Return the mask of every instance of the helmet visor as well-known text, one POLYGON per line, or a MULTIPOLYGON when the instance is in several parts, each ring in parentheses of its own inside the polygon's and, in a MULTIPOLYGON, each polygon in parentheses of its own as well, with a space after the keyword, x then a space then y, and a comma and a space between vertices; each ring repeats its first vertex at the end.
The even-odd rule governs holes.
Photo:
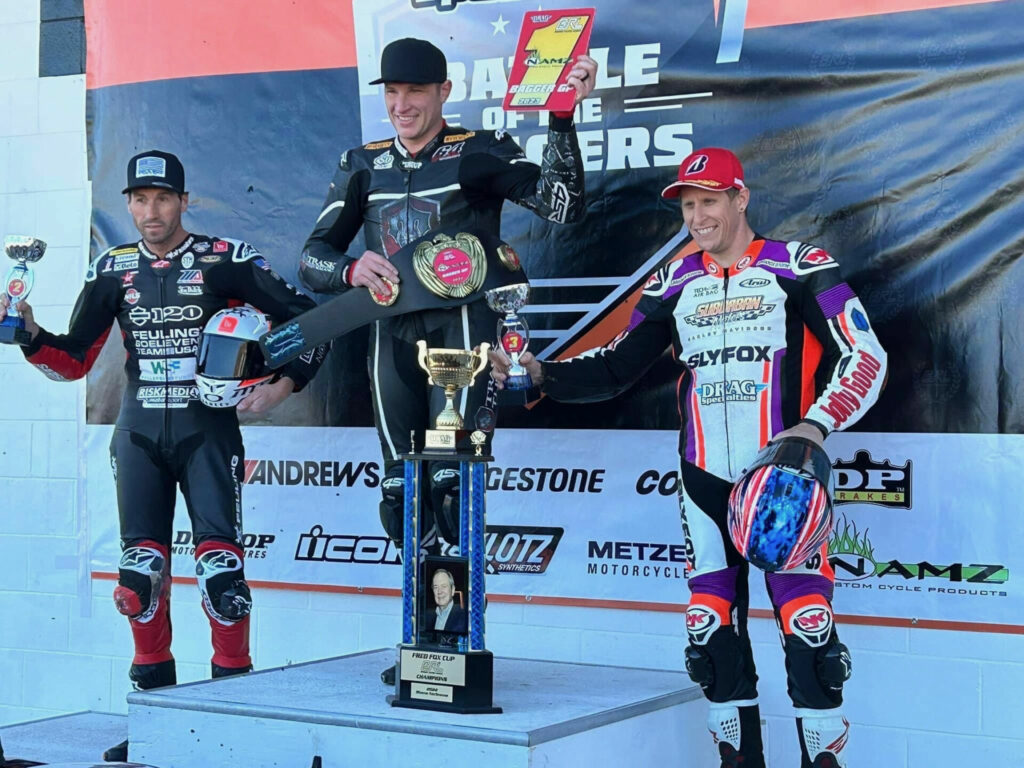
POLYGON ((259 346, 258 342, 237 338, 212 334, 204 334, 201 343, 197 358, 197 372, 211 378, 233 380, 246 380, 268 375, 272 372, 266 364, 259 346))

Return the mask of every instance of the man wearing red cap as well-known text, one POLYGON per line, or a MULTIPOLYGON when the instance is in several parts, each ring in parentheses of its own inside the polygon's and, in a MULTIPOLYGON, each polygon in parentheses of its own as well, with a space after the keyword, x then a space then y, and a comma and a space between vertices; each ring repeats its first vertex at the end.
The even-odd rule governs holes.
MULTIPOLYGON (((678 180, 663 189, 662 197, 680 200, 683 219, 699 251, 665 265, 648 279, 627 329, 609 345, 565 361, 538 361, 527 353, 520 360, 545 393, 557 400, 583 402, 607 399, 631 386, 671 345, 675 358, 686 363, 679 386, 682 521, 688 556, 687 669, 710 701, 709 725, 725 768, 764 768, 755 672, 747 626, 749 564, 737 551, 727 532, 727 504, 732 485, 765 445, 785 437, 801 437, 820 445, 830 432, 852 425, 876 400, 885 379, 886 357, 854 292, 842 278, 836 261, 823 249, 805 243, 770 240, 754 232, 745 215, 751 198, 739 159, 725 148, 703 148, 689 155, 680 166, 678 180)), ((766 573, 766 582, 783 638, 789 694, 795 708, 803 768, 844 767, 848 725, 841 712, 843 682, 850 676, 849 650, 838 639, 831 607, 834 577, 824 544, 820 552, 797 568, 766 573)), ((491 352, 492 375, 500 386, 508 371, 507 357, 491 352)))

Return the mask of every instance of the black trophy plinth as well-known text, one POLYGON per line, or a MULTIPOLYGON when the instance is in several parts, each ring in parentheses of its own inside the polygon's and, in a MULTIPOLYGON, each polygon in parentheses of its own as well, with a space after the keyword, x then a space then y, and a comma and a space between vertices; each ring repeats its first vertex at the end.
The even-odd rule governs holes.
POLYGON ((403 640, 400 644, 394 694, 387 699, 392 706, 470 714, 501 713, 501 708, 493 705, 493 654, 484 647, 485 480, 487 463, 494 457, 463 451, 428 451, 401 455, 405 465, 405 492, 403 558, 403 640), (428 555, 421 551, 423 464, 430 461, 459 462, 459 557, 428 555))
POLYGON ((32 342, 32 337, 29 331, 24 328, 23 322, 18 318, 7 317, 2 321, 0 321, 0 343, 11 344, 16 344, 22 346, 27 346, 32 342))

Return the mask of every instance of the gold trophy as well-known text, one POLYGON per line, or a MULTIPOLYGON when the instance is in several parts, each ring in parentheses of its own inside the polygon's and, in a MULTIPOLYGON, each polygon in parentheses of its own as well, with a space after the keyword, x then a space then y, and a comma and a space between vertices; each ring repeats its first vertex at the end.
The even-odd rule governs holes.
POLYGON ((489 343, 482 343, 478 350, 470 350, 439 348, 428 348, 425 341, 420 340, 416 343, 419 349, 418 360, 420 367, 427 373, 430 385, 444 387, 447 400, 445 407, 436 419, 435 429, 427 430, 424 447, 428 451, 435 450, 455 453, 460 435, 464 427, 463 417, 455 410, 454 399, 457 391, 472 385, 475 377, 487 366, 489 343))

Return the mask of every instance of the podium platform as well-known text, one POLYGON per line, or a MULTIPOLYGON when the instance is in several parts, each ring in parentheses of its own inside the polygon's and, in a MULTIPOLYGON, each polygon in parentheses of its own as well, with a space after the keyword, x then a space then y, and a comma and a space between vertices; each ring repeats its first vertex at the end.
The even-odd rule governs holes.
POLYGON ((474 765, 502 768, 562 767, 588 764, 671 765, 683 768, 702 768, 714 764, 706 728, 706 708, 699 690, 684 673, 606 666, 501 658, 495 658, 495 703, 503 708, 503 714, 463 715, 390 707, 384 697, 391 691, 379 681, 380 671, 394 661, 395 649, 380 650, 160 690, 129 693, 131 760, 165 768, 338 768, 353 766, 401 766, 405 768, 474 765))
POLYGON ((126 738, 128 731, 128 720, 127 716, 93 712, 81 712, 22 723, 0 728, 0 735, 6 756, 46 763, 99 763, 103 751, 126 738))

